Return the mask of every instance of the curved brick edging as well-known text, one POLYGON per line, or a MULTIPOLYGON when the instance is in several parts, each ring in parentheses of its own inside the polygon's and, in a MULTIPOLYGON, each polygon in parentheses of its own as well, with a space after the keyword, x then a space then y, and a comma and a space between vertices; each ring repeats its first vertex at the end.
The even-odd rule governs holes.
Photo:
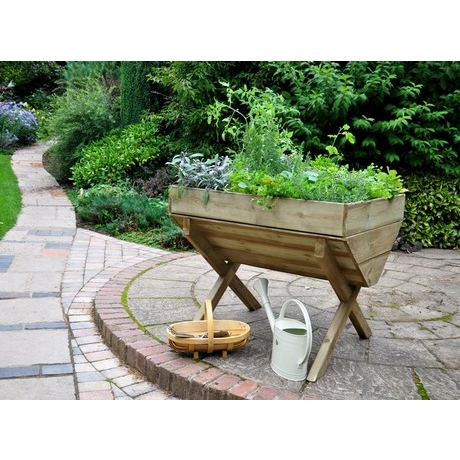
POLYGON ((177 258, 185 257, 181 254, 168 254, 168 255, 142 262, 123 270, 106 283, 94 297, 94 311, 95 323, 109 346, 121 361, 139 371, 147 379, 165 391, 169 392, 179 399, 200 400, 293 400, 313 398, 302 398, 296 393, 261 384, 221 370, 216 367, 175 352, 167 345, 159 343, 141 329, 128 313, 122 304, 122 293, 126 286, 140 273, 152 267, 153 264, 165 263, 177 258))

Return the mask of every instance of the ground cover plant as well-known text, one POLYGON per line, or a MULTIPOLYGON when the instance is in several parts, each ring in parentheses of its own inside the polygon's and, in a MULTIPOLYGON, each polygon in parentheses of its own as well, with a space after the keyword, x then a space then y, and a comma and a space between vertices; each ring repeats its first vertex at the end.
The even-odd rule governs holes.
POLYGON ((78 218, 84 223, 99 231, 119 238, 138 243, 175 250, 188 249, 190 246, 179 228, 169 217, 167 201, 161 197, 149 197, 140 193, 134 188, 123 185, 98 185, 85 190, 71 193, 69 197, 74 205, 78 218))
POLYGON ((1 185, 0 200, 0 240, 14 226, 21 209, 21 194, 18 186, 17 179, 11 167, 11 151, 0 148, 0 181, 1 185))

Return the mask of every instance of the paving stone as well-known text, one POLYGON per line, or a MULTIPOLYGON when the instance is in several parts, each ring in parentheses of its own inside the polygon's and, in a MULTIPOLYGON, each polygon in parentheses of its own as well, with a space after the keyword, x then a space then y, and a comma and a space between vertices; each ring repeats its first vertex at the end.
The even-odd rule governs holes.
POLYGON ((53 330, 49 330, 7 331, 0 332, 0 341, 2 352, 0 355, 0 367, 15 366, 23 366, 32 365, 40 363, 70 363, 70 353, 68 341, 68 331, 65 329, 53 330))
POLYGON ((58 376, 56 377, 44 377, 20 379, 14 379, 0 380, 0 400, 76 400, 75 388, 73 380, 73 376, 58 376))
POLYGON ((410 369, 402 367, 381 365, 377 366, 361 362, 342 360, 333 360, 325 375, 314 383, 308 383, 303 394, 321 399, 342 400, 386 400, 390 399, 401 400, 417 400, 421 399, 412 378, 410 369))
POLYGON ((0 324, 32 323, 37 322, 50 322, 62 320, 63 316, 61 303, 58 297, 46 298, 32 298, 0 299, 0 324))

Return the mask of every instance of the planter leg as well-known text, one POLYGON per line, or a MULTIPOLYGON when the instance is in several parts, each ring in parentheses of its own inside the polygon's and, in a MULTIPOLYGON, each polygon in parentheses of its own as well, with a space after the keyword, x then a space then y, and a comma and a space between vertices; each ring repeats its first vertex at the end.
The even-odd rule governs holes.
POLYGON ((350 320, 361 338, 367 338, 371 336, 371 331, 356 300, 360 290, 360 286, 350 286, 346 280, 327 242, 324 238, 318 238, 315 247, 315 257, 339 299, 340 303, 312 366, 307 376, 307 380, 313 382, 324 375, 332 355, 335 346, 348 319, 350 320))
POLYGON ((349 318, 358 334, 361 339, 368 339, 372 336, 372 331, 363 315, 362 311, 357 302, 353 302, 352 309, 349 318))
MULTIPOLYGON (((251 312, 262 307, 257 299, 238 277, 236 272, 240 264, 227 262, 221 257, 219 253, 199 231, 194 228, 192 219, 185 218, 182 224, 184 235, 201 255, 202 255, 220 277, 217 281, 208 297, 213 301, 213 310, 228 286, 230 287, 251 312)), ((201 308, 195 317, 204 316, 204 312, 201 308)))
MULTIPOLYGON (((315 247, 315 257, 325 274, 336 294, 341 302, 348 302, 352 295, 354 287, 349 285, 344 276, 327 242, 324 238, 318 238, 315 247)), ((367 339, 373 334, 359 306, 358 302, 355 299, 352 303, 352 308, 349 317, 358 334, 361 339, 367 339)))
MULTIPOLYGON (((224 277, 220 276, 215 283, 207 298, 211 300, 213 310, 215 309, 222 296, 227 288, 231 283, 240 265, 239 263, 235 263, 227 265, 229 266, 227 273, 224 277)), ((195 316, 193 320, 202 320, 204 317, 204 303, 195 316)))
POLYGON ((356 287, 352 294, 351 298, 346 302, 341 302, 324 338, 321 346, 312 366, 307 376, 307 381, 314 382, 319 378, 323 376, 326 371, 332 355, 333 351, 353 307, 353 304, 360 290, 360 287, 356 287))

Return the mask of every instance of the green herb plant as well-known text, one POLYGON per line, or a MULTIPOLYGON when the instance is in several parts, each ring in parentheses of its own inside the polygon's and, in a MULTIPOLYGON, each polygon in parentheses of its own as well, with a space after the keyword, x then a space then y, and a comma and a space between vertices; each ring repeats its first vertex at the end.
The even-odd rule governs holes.
POLYGON ((228 156, 219 157, 217 154, 214 158, 205 159, 203 154, 197 153, 189 155, 183 151, 181 154, 173 157, 172 161, 166 163, 172 166, 177 172, 177 178, 179 186, 179 193, 181 196, 186 186, 187 187, 201 188, 205 189, 205 195, 204 200, 207 204, 209 197, 209 190, 223 190, 228 186, 229 180, 230 165, 231 161, 228 156))
MULTIPOLYGON (((203 161, 200 156, 183 154, 176 156, 170 164, 177 168, 177 175, 180 193, 187 187, 205 188, 205 204, 209 197, 209 189, 221 190, 256 195, 260 205, 266 208, 272 208, 279 197, 344 203, 349 202, 364 201, 376 198, 391 198, 406 191, 403 186, 402 180, 395 170, 384 170, 372 164, 363 170, 352 170, 346 165, 341 164, 342 156, 335 145, 339 136, 343 136, 348 142, 354 142, 354 137, 349 131, 349 125, 344 125, 336 135, 331 135, 332 143, 325 154, 321 154, 313 159, 309 157, 303 159, 296 153, 287 154, 278 149, 276 155, 270 150, 266 150, 260 136, 256 135, 250 140, 254 142, 253 148, 247 156, 244 152, 235 154, 233 161, 228 157, 222 157, 217 164, 217 159, 203 161), (260 142, 260 150, 255 149, 256 142, 260 142)), ((250 137, 250 131, 246 131, 247 137, 250 137)), ((271 138, 271 145, 277 145, 271 138)))

